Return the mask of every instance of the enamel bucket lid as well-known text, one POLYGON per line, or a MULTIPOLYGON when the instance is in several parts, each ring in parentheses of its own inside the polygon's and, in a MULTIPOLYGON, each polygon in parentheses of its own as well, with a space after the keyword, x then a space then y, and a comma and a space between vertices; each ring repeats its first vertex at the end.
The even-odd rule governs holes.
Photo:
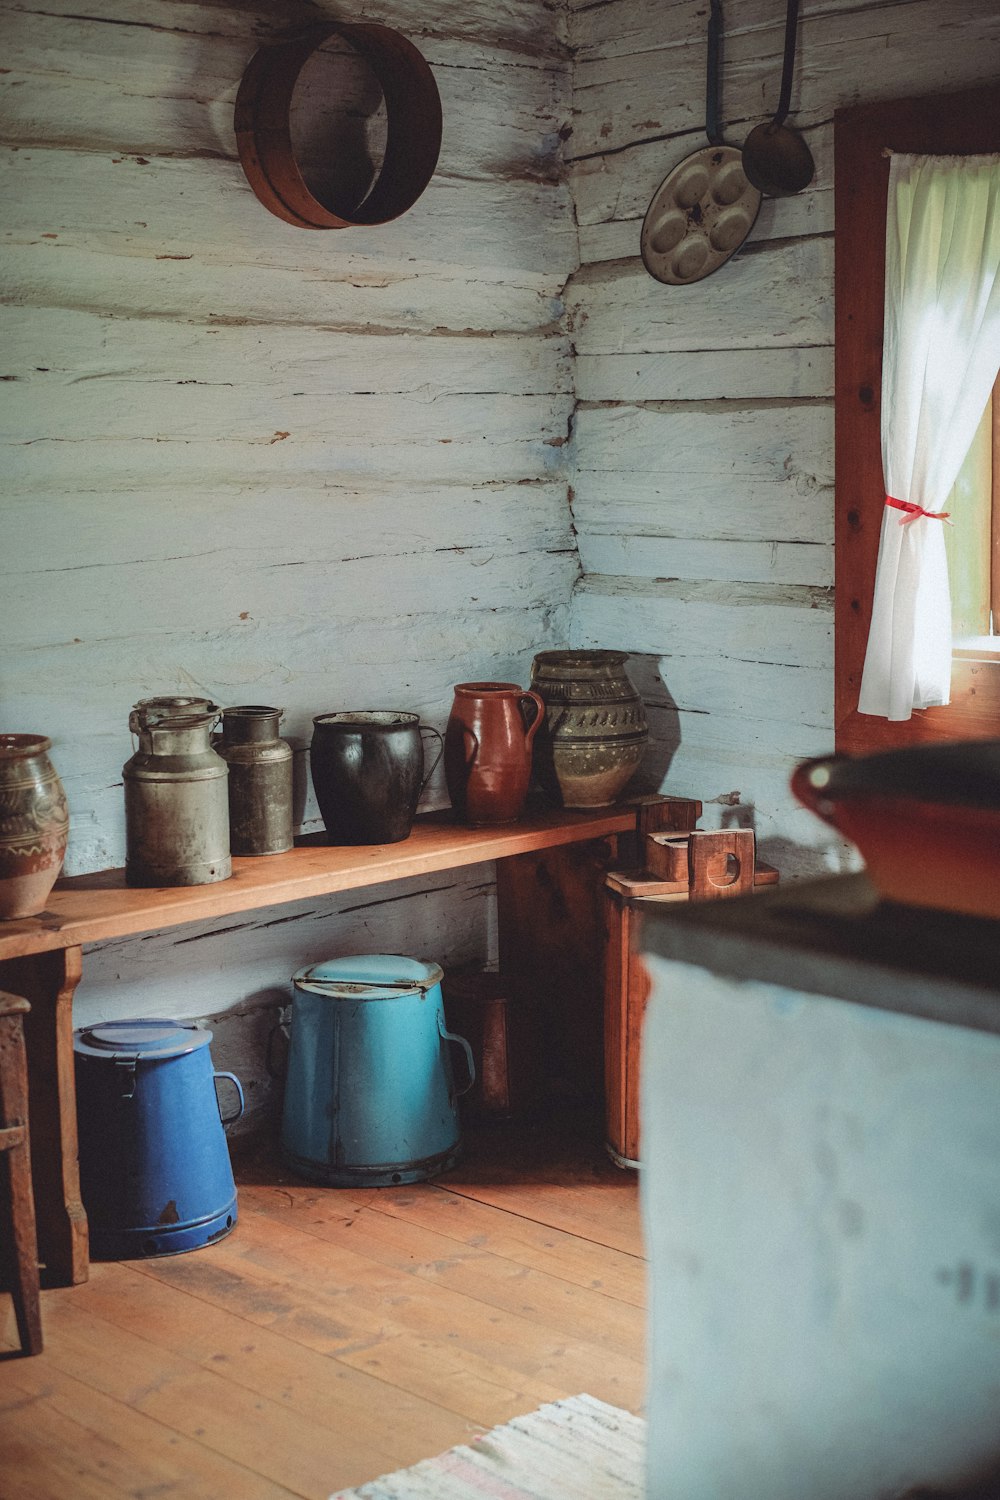
POLYGON ((401 956, 380 954, 343 957, 325 961, 301 969, 292 978, 297 989, 338 999, 359 999, 368 1000, 391 999, 428 991, 441 982, 444 973, 440 965, 401 956))
POLYGON ((213 1037, 211 1032, 192 1023, 186 1023, 166 1018, 141 1018, 104 1022, 74 1032, 74 1051, 84 1056, 108 1058, 164 1059, 190 1053, 208 1045, 213 1037))

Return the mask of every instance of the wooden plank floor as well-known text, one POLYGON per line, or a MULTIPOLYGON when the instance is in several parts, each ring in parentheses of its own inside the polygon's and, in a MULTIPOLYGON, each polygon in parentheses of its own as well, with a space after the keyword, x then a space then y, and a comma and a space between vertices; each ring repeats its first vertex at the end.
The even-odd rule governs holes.
POLYGON ((239 1164, 240 1216, 235 1232, 217 1245, 178 1257, 95 1265, 87 1285, 43 1292, 44 1354, 20 1359, 10 1299, 0 1293, 0 1490, 3 1500, 153 1500, 272 1500, 287 1496, 319 1497, 428 1457, 548 1400, 585 1392, 637 1412, 643 1397, 644 1271, 635 1177, 609 1165, 594 1125, 578 1119, 558 1126, 495 1127, 470 1134, 465 1162, 435 1182, 389 1189, 324 1189, 295 1180, 266 1156, 239 1164))

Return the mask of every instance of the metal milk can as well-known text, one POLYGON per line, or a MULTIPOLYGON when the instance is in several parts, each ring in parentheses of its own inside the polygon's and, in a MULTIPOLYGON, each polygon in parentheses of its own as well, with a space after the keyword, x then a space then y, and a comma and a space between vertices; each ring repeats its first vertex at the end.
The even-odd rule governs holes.
POLYGON ((217 717, 220 711, 217 705, 205 697, 160 695, 137 701, 129 715, 129 730, 138 737, 141 749, 148 751, 151 747, 146 733, 150 725, 168 717, 183 715, 210 713, 217 717))
POLYGON ((277 734, 283 710, 262 705, 249 705, 224 709, 222 717, 222 733, 215 746, 229 766, 228 790, 231 852, 238 855, 260 856, 284 852, 292 848, 293 753, 291 747, 277 734))
POLYGON ((216 718, 215 712, 178 714, 143 723, 138 708, 130 716, 130 728, 139 735, 140 748, 123 768, 126 820, 126 883, 133 886, 181 886, 208 883, 228 878, 232 874, 229 844, 228 765, 211 747, 210 737, 216 718))

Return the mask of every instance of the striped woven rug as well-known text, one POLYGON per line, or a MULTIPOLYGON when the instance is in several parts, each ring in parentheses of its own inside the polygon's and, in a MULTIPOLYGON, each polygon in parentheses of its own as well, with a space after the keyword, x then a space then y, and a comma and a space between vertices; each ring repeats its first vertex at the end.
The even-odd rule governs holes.
POLYGON ((642 1500, 644 1479, 645 1423, 640 1418, 585 1394, 551 1403, 483 1434, 471 1444, 458 1446, 437 1457, 333 1495, 329 1500, 571 1500, 642 1500))

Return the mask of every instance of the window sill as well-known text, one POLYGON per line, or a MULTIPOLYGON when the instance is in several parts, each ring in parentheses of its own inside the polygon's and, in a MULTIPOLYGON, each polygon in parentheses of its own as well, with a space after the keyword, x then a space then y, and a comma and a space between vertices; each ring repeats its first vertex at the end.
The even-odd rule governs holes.
POLYGON ((1000 636, 994 635, 972 636, 954 637, 952 652, 953 658, 977 660, 1000 660, 1000 636))

